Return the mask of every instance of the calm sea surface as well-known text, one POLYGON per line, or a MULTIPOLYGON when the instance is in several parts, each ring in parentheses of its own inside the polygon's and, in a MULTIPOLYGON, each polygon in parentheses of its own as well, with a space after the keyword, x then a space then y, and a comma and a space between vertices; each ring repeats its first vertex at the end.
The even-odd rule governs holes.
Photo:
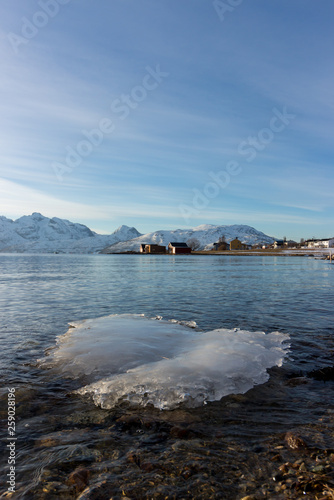
POLYGON ((16 402, 15 498, 162 498, 240 498, 250 494, 265 495, 259 498, 315 498, 312 493, 300 492, 297 487, 285 494, 277 492, 277 480, 272 479, 284 463, 305 463, 310 469, 321 455, 324 462, 334 445, 333 383, 310 375, 333 366, 334 340, 333 306, 334 302, 334 264, 308 257, 83 255, 28 255, 0 254, 1 416, 4 420, 1 493, 8 489, 7 406, 8 388, 15 388, 16 402), (123 313, 144 314, 148 317, 161 316, 166 320, 195 321, 200 329, 205 331, 221 328, 239 328, 250 331, 279 332, 289 334, 291 345, 290 355, 282 367, 270 370, 270 381, 242 395, 232 395, 200 408, 181 408, 162 412, 153 408, 133 408, 124 403, 109 411, 96 407, 90 399, 72 395, 75 382, 40 369, 37 362, 47 349, 54 346, 56 337, 66 332, 70 321, 123 313), (290 447, 286 437, 288 432, 297 433, 305 445, 290 447), (72 475, 81 467, 81 476, 72 475))

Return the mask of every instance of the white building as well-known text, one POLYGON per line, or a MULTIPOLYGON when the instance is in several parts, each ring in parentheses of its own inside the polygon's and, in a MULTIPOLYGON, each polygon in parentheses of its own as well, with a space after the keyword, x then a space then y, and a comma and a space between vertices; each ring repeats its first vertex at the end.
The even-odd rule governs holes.
POLYGON ((281 248, 284 246, 284 240, 275 240, 273 246, 274 249, 281 248))
POLYGON ((334 246, 334 238, 330 238, 328 239, 320 239, 308 240, 307 243, 307 247, 310 248, 333 248, 334 246))

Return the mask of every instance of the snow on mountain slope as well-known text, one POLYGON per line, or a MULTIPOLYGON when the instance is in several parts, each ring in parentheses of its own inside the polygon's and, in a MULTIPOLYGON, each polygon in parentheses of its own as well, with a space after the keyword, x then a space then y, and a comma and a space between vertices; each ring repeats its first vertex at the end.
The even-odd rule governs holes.
POLYGON ((141 244, 157 244, 167 246, 169 242, 186 242, 190 239, 195 239, 199 241, 200 245, 200 249, 204 249, 208 250, 212 248, 213 244, 218 241, 219 237, 224 236, 227 242, 237 238, 242 242, 250 245, 259 244, 273 244, 274 238, 270 237, 250 226, 246 225, 201 225, 192 229, 179 229, 172 231, 162 230, 142 235, 132 240, 115 244, 103 250, 103 253, 116 253, 130 251, 139 251, 141 244))
POLYGON ((0 252, 31 252, 35 253, 42 252, 87 253, 100 251, 107 246, 121 241, 125 241, 140 236, 140 234, 135 228, 131 228, 127 226, 121 226, 115 232, 110 235, 100 235, 90 230, 87 226, 61 219, 55 217, 51 219, 38 213, 34 213, 29 216, 24 216, 14 221, 0 215, 0 252))
POLYGON ((152 243, 167 246, 170 241, 177 242, 186 242, 190 239, 195 239, 199 241, 201 249, 211 249, 214 242, 218 241, 219 237, 224 236, 227 242, 235 238, 251 245, 260 243, 269 244, 275 241, 270 237, 248 225, 231 225, 227 226, 211 225, 201 225, 192 229, 179 229, 171 231, 163 230, 142 235, 133 227, 121 226, 109 235, 101 235, 91 230, 87 226, 55 217, 51 219, 38 213, 34 213, 29 216, 24 216, 14 221, 0 215, 0 252, 11 252, 52 253, 56 252, 67 253, 94 253, 102 251, 104 253, 115 253, 133 251, 138 252, 141 243, 152 243))
POLYGON ((102 250, 107 246, 112 245, 118 242, 128 241, 141 235, 134 227, 130 227, 123 225, 117 229, 110 235, 100 235, 94 232, 94 238, 84 238, 77 241, 72 244, 70 250, 73 253, 92 253, 98 252, 102 250))
POLYGON ((14 230, 18 235, 27 240, 35 241, 39 239, 43 239, 49 241, 55 241, 62 239, 76 240, 86 237, 93 237, 94 233, 86 226, 70 222, 71 221, 55 218, 50 219, 38 213, 34 213, 30 216, 24 216, 14 221, 14 230))

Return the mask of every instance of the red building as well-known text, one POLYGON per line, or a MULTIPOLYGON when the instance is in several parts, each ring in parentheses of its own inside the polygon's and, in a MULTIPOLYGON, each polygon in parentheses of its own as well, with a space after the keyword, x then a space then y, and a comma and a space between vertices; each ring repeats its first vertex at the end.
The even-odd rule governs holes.
POLYGON ((189 254, 191 253, 191 249, 186 243, 174 242, 170 242, 168 245, 168 253, 173 254, 189 254))

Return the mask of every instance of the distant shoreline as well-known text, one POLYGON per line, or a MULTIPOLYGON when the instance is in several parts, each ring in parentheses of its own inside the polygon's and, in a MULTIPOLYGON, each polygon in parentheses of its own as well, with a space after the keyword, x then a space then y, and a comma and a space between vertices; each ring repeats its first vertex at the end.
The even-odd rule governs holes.
MULTIPOLYGON (((257 249, 255 250, 244 250, 210 251, 200 251, 192 252, 192 254, 203 255, 229 255, 260 256, 321 256, 326 257, 330 255, 330 249, 323 249, 319 250, 315 249, 293 249, 289 250, 285 249, 257 249)), ((334 257, 334 248, 332 253, 334 257)))
MULTIPOLYGON (((202 250, 198 251, 192 251, 191 254, 186 254, 184 255, 219 256, 277 256, 281 257, 296 256, 302 256, 306 257, 310 256, 317 257, 323 257, 325 260, 330 254, 330 250, 332 250, 333 260, 334 258, 334 249, 294 249, 289 250, 277 249, 258 249, 254 250, 239 250, 215 251, 211 250, 207 251, 202 250)), ((144 253, 132 251, 126 252, 118 252, 113 253, 101 252, 101 254, 108 255, 144 255, 142 256, 150 255, 173 256, 182 256, 182 254, 156 253, 144 253)))

